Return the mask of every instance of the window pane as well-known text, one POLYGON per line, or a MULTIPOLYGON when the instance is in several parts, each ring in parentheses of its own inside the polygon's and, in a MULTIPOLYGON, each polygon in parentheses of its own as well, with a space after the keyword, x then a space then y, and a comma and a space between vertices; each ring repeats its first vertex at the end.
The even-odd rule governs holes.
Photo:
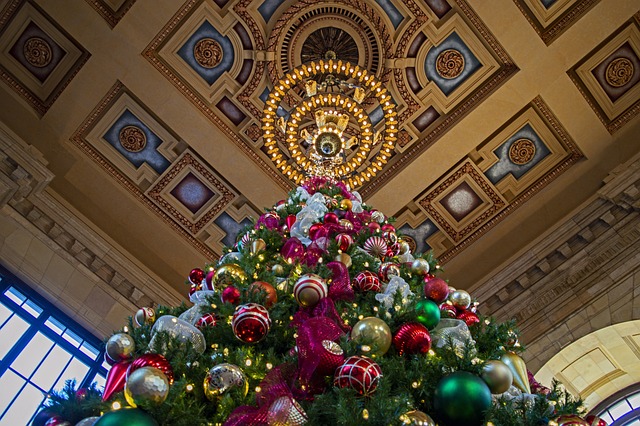
POLYGON ((26 299, 26 295, 25 297, 20 291, 13 287, 9 287, 5 293, 5 294, 10 300, 14 301, 17 305, 21 305, 26 299))
POLYGON ((37 388, 32 385, 28 384, 23 390, 4 416, 0 421, 4 425, 26 425, 33 415, 43 402, 44 396, 37 388))
POLYGON ((636 393, 628 398, 629 401, 631 405, 634 409, 640 407, 640 393, 636 393))
POLYGON ((12 311, 3 304, 0 303, 0 326, 5 323, 6 320, 11 316, 12 312, 12 311))
POLYGON ((22 374, 26 377, 29 377, 53 345, 53 343, 50 339, 40 332, 38 332, 25 347, 23 351, 18 356, 11 365, 16 371, 22 374))
POLYGON ((106 379, 104 376, 100 375, 96 375, 94 379, 95 383, 96 381, 97 389, 103 391, 106 383, 106 379))
POLYGON ((0 379, 0 389, 2 389, 2 392, 0 392, 0 415, 6 409, 9 403, 13 400, 14 396, 18 393, 26 381, 17 375, 17 374, 10 370, 7 370, 4 375, 0 379))
POLYGON ((614 419, 616 419, 622 416, 631 410, 629 405, 626 400, 622 400, 609 409, 609 411, 611 415, 614 419))
POLYGON ((45 325, 57 334, 60 335, 66 330, 66 328, 61 322, 56 319, 52 317, 50 317, 45 323, 45 325))
POLYGON ((100 352, 99 350, 92 345, 85 341, 86 342, 83 342, 80 348, 81 351, 88 356, 93 360, 95 360, 98 356, 100 352))
POLYGON ((66 380, 75 379, 78 387, 89 371, 89 367, 80 361, 76 358, 74 358, 69 365, 55 385, 53 389, 60 390, 65 385, 66 380))
POLYGON ((4 325, 0 330, 0 342, 5 342, 0 347, 0 360, 2 360, 13 346, 29 327, 29 324, 17 315, 13 315, 4 325))
POLYGON ((74 346, 79 347, 83 339, 73 332, 71 330, 67 329, 62 336, 66 340, 74 346))
POLYGON ((24 304, 22 307, 26 311, 36 318, 42 313, 43 309, 38 305, 34 302, 32 300, 28 299, 24 304))
POLYGON ((31 380, 35 384, 46 391, 50 391, 51 387, 56 381, 62 369, 64 368, 71 358, 71 354, 70 354, 58 345, 56 345, 46 358, 44 362, 38 368, 31 380))

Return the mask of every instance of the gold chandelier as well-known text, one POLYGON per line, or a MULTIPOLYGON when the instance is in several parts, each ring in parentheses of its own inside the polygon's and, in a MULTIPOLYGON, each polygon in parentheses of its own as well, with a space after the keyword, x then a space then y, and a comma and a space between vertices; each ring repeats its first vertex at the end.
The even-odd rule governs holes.
POLYGON ((271 160, 282 173, 297 184, 312 176, 326 176, 342 180, 351 188, 356 188, 370 180, 382 169, 394 152, 397 133, 397 125, 395 103, 385 87, 374 75, 356 65, 338 60, 329 59, 314 61, 293 69, 280 79, 271 92, 265 104, 262 120, 264 144, 271 160), (369 105, 377 101, 384 113, 383 128, 375 132, 369 116, 362 104, 366 99, 369 105), (294 104, 286 118, 279 112, 279 108, 287 109, 286 101, 294 104), (302 98, 296 102, 291 100, 302 98))

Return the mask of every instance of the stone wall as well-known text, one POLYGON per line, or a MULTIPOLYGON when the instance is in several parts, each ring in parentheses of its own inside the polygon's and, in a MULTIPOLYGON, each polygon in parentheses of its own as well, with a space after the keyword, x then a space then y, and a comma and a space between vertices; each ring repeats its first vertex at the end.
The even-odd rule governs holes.
POLYGON ((138 264, 121 248, 87 225, 87 221, 70 207, 62 203, 46 187, 55 176, 46 168, 46 162, 38 151, 21 140, 4 125, 0 125, 0 263, 80 323, 99 336, 106 336, 122 326, 126 317, 133 314, 139 307, 161 304, 178 305, 182 297, 165 282, 138 264))
POLYGON ((611 325, 640 318, 640 157, 636 157, 612 171, 597 194, 579 209, 567 220, 557 225, 522 252, 515 256, 496 274, 471 289, 472 294, 481 302, 482 312, 503 320, 515 317, 522 333, 522 341, 528 348, 525 359, 529 369, 535 372, 565 346, 592 332, 611 325))

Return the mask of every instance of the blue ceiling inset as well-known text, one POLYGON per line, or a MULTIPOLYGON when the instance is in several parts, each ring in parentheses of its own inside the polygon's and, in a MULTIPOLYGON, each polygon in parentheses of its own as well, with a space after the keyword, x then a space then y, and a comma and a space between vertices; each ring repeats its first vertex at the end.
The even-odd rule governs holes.
POLYGON ((178 51, 178 55, 191 67, 211 86, 224 72, 226 72, 230 70, 234 61, 234 52, 232 44, 229 37, 224 36, 218 31, 206 20, 189 38, 185 43, 178 51), (210 38, 219 43, 222 49, 222 58, 219 64, 211 68, 206 68, 199 64, 194 55, 194 48, 199 41, 206 38, 210 38))
POLYGON ((235 243, 235 236, 242 230, 247 226, 252 224, 251 220, 247 218, 243 220, 239 223, 234 220, 230 215, 223 211, 215 220, 214 223, 222 230, 226 233, 225 237, 223 238, 222 243, 227 247, 232 247, 235 243))
POLYGON ((280 5, 285 2, 282 0, 266 0, 258 7, 258 11, 263 18, 265 22, 269 22, 272 16, 280 5))
POLYGON ((447 96, 451 93, 458 87, 482 65, 472 52, 454 31, 450 36, 445 39, 441 44, 432 48, 428 53, 425 62, 425 72, 429 80, 433 81, 441 90, 447 96), (448 49, 453 49, 458 51, 464 57, 464 67, 461 73, 457 77, 449 79, 443 77, 436 71, 436 60, 439 54, 448 49))
POLYGON ((392 23, 396 30, 400 24, 405 18, 399 10, 395 6, 392 1, 388 0, 376 0, 376 2, 385 12, 388 16, 392 23))
POLYGON ((435 233, 438 229, 434 223, 429 219, 427 219, 415 228, 413 228, 407 224, 404 225, 398 229, 399 234, 403 235, 407 235, 413 238, 416 243, 416 253, 422 253, 427 251, 432 248, 426 243, 426 239, 435 233))
POLYGON ((164 142, 154 133, 140 120, 128 110, 125 110, 110 129, 103 135, 103 139, 113 146, 117 151, 133 165, 138 168, 145 163, 149 164, 159 175, 166 170, 170 163, 164 156, 157 151, 158 146, 164 142), (125 126, 135 126, 143 132, 146 138, 146 144, 143 149, 137 152, 132 152, 124 148, 120 141, 120 133, 125 126))
POLYGON ((173 189, 170 193, 194 214, 195 214, 215 195, 213 191, 204 184, 195 176, 191 173, 188 173, 173 189))

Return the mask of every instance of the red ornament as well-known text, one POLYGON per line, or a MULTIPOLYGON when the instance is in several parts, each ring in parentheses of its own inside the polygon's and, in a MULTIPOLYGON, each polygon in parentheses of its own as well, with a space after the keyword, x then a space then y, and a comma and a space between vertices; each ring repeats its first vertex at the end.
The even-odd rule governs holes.
POLYGON ((442 303, 444 304, 441 304, 439 308, 440 308, 441 318, 447 318, 452 319, 456 318, 457 314, 457 309, 452 305, 446 303, 442 303))
POLYGON ((198 286, 192 285, 191 285, 189 290, 189 294, 190 298, 196 291, 200 291, 199 290, 198 286))
POLYGON ((381 285, 379 277, 375 273, 368 271, 363 271, 357 274, 353 282, 354 289, 364 292, 370 291, 379 292, 381 291, 381 285))
POLYGON ((216 288, 214 288, 213 279, 215 275, 216 271, 215 269, 211 268, 210 268, 205 277, 205 284, 202 289, 212 291, 216 288))
POLYGON ((480 322, 480 320, 477 314, 469 311, 462 311, 457 314, 456 318, 461 320, 465 322, 467 326, 471 326, 476 324, 480 322))
POLYGON ((393 337, 392 343, 400 355, 407 354, 425 354, 431 349, 431 338, 427 328, 421 324, 417 323, 407 323, 400 326, 393 337))
POLYGON ((587 421, 576 415, 563 415, 555 419, 559 426, 591 426, 587 421))
POLYGON ((86 388, 79 388, 75 393, 75 397, 77 401, 82 401, 86 399, 89 393, 89 390, 86 388))
POLYGON ((364 251, 374 257, 381 258, 385 256, 388 248, 386 241, 381 237, 377 236, 373 236, 368 238, 365 242, 363 246, 364 251))
POLYGON ((424 281, 425 281, 424 290, 425 297, 430 299, 439 304, 447 300, 449 293, 449 287, 447 283, 443 280, 426 274, 424 281))
POLYGON ((592 415, 588 415, 585 419, 590 426, 608 426, 608 423, 604 420, 599 417, 592 415))
POLYGON ((379 277, 385 282, 388 282, 392 276, 400 276, 400 265, 396 263, 389 262, 385 262, 381 264, 378 273, 379 277))
POLYGON ((221 299, 223 303, 230 303, 234 305, 238 304, 240 301, 241 293, 236 287, 232 286, 228 286, 221 292, 221 299))
POLYGON ((339 224, 339 219, 338 215, 332 212, 329 212, 324 215, 324 223, 339 224))
POLYGON ((235 335, 238 339, 246 343, 255 343, 263 339, 267 334, 271 325, 271 321, 267 309, 261 305, 253 303, 248 303, 237 307, 232 319, 232 328, 235 335))
POLYGON ((202 269, 198 268, 193 268, 195 269, 192 269, 188 277, 188 278, 191 283, 192 284, 196 285, 200 285, 205 278, 205 273, 202 269))
POLYGON ((338 245, 338 247, 341 251, 346 252, 351 246, 354 242, 354 240, 352 236, 348 234, 341 233, 341 234, 336 235, 335 239, 338 245))
POLYGON ((336 342, 329 340, 322 340, 322 349, 320 353, 318 365, 316 366, 315 373, 322 376, 333 375, 336 369, 344 363, 345 359, 344 352, 340 346, 336 342))
POLYGON ((306 274, 301 276, 295 284, 293 290, 294 296, 296 300, 301 306, 308 307, 314 306, 323 298, 328 297, 328 287, 325 281, 319 276, 315 274, 306 274))
POLYGON ((395 233, 396 231, 395 227, 393 225, 389 224, 384 224, 383 226, 382 224, 381 230, 384 232, 391 232, 395 233))
POLYGON ((196 321, 195 325, 198 329, 202 329, 208 327, 212 327, 216 325, 217 324, 217 320, 216 316, 210 313, 206 313, 208 314, 205 314, 196 321))
POLYGON ((288 230, 291 230, 292 227, 295 223, 297 219, 295 215, 288 215, 285 220, 285 224, 286 224, 288 230))
POLYGON ((367 226, 371 233, 377 233, 375 232, 381 229, 380 225, 376 222, 370 222, 367 226))
POLYGON ((397 234, 393 231, 384 231, 383 229, 382 236, 384 238, 388 245, 392 245, 397 243, 398 239, 397 234))
POLYGON ((390 245, 388 245, 388 249, 387 252, 386 257, 392 257, 396 256, 400 254, 400 244, 396 242, 390 245))
POLYGON ((310 239, 315 240, 315 237, 318 232, 322 229, 323 229, 323 224, 321 223, 315 223, 311 225, 308 232, 309 236, 310 239))
POLYGON ((125 360, 114 363, 107 374, 106 380, 102 397, 102 401, 107 401, 114 394, 123 390, 125 385, 127 372, 131 360, 125 360))
POLYGON ((168 360, 163 355, 152 353, 146 353, 135 359, 129 366, 126 373, 127 380, 131 373, 139 368, 146 367, 153 367, 158 369, 163 372, 171 385, 174 380, 174 375, 172 367, 168 360))
POLYGON ((268 309, 274 305, 277 301, 277 293, 275 288, 270 284, 266 282, 261 281, 253 282, 249 288, 252 292, 259 294, 262 290, 264 293, 264 306, 268 309))
POLYGON ((369 358, 360 356, 351 356, 345 360, 344 364, 336 369, 334 377, 334 385, 341 388, 349 387, 355 390, 361 395, 368 396, 375 392, 379 381, 382 376, 382 372, 378 364, 369 358))

